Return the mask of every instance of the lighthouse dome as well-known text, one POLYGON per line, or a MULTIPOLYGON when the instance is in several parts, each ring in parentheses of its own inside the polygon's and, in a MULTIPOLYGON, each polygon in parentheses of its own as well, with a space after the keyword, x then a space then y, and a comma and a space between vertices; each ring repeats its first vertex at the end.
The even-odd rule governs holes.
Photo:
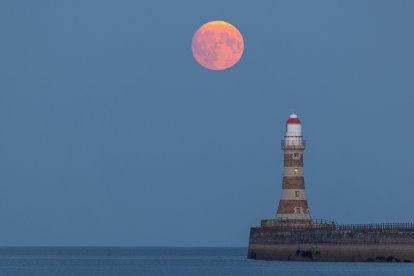
POLYGON ((293 113, 289 116, 291 117, 287 120, 287 124, 301 124, 301 121, 299 120, 297 115, 293 113))

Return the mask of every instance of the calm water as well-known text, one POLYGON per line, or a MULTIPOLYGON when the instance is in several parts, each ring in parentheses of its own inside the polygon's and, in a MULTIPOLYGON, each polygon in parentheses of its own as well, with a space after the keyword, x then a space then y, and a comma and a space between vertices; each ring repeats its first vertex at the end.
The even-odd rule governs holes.
POLYGON ((100 247, 21 247, 2 247, 0 251, 0 276, 26 275, 35 276, 39 275, 46 276, 73 275, 89 276, 98 275, 102 276, 111 275, 121 276, 128 275, 154 275, 159 276, 164 275, 175 276, 190 275, 194 276, 199 275, 239 275, 333 275, 414 275, 414 264, 400 263, 322 263, 300 262, 275 262, 246 260, 246 248, 122 248, 100 247))

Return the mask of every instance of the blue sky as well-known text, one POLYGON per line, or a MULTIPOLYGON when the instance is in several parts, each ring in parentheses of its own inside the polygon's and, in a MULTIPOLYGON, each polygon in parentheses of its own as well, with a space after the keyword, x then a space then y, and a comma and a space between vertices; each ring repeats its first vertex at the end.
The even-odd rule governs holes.
POLYGON ((206 3, 191 1, 92 1, 0 1, 0 221, 0 244, 5 245, 114 245, 139 246, 246 246, 250 227, 275 214, 280 193, 283 163, 280 144, 289 110, 294 109, 302 120, 308 145, 305 155, 305 181, 310 209, 314 218, 334 219, 341 223, 401 222, 414 221, 411 207, 414 179, 412 172, 413 140, 414 66, 413 1, 210 1, 206 3), (245 50, 241 62, 227 71, 209 71, 198 65, 192 57, 191 38, 200 25, 212 20, 225 20, 236 26, 244 36, 245 50))

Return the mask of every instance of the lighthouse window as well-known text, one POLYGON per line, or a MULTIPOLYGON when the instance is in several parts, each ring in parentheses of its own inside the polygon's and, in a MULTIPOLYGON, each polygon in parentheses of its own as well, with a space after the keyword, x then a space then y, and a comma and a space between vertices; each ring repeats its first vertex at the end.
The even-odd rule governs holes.
POLYGON ((299 197, 300 196, 300 192, 299 191, 295 191, 295 197, 299 197))
POLYGON ((298 168, 294 168, 293 171, 293 172, 296 176, 299 172, 299 169, 298 168))
POLYGON ((295 207, 294 209, 294 213, 298 214, 302 214, 303 212, 303 208, 301 207, 295 207))
POLYGON ((300 159, 300 153, 294 153, 293 155, 293 159, 298 160, 296 159, 300 159))

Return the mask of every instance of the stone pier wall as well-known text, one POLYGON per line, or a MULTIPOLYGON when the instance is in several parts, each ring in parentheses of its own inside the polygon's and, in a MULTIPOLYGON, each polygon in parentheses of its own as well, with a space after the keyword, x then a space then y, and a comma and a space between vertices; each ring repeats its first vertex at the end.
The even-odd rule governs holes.
POLYGON ((306 243, 304 244, 250 244, 248 251, 248 258, 252 259, 267 260, 315 261, 350 262, 414 262, 414 245, 400 244, 396 245, 388 244, 322 244, 318 243, 310 244, 306 243))
POLYGON ((329 261, 402 262, 414 262, 414 224, 408 224, 343 225, 336 225, 328 224, 314 225, 310 224, 294 225, 279 224, 271 227, 257 227, 251 228, 248 253, 248 258, 254 259, 271 260, 329 261))

